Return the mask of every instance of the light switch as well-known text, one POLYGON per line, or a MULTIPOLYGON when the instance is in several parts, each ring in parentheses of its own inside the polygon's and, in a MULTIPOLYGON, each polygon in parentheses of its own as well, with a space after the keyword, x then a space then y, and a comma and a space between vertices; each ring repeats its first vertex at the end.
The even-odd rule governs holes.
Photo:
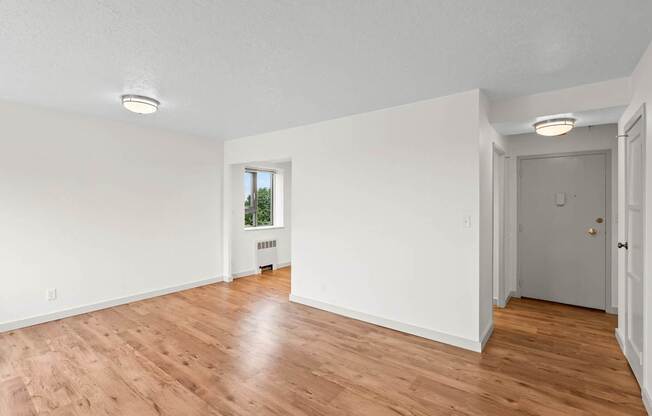
POLYGON ((560 207, 565 205, 566 201, 566 196, 565 192, 558 192, 557 194, 556 192, 555 201, 556 205, 560 207))

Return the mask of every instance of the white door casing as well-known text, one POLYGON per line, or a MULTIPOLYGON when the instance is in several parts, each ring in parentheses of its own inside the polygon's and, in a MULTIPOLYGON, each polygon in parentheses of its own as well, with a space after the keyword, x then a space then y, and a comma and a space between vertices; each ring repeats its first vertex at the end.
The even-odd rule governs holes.
POLYGON ((492 252, 493 278, 493 295, 495 303, 500 307, 505 307, 507 298, 505 277, 505 213, 505 197, 504 193, 505 185, 505 152, 498 146, 494 142, 493 147, 492 167, 493 177, 492 191, 493 197, 492 207, 493 217, 492 235, 493 233, 492 252))
POLYGON ((518 248, 520 292, 522 296, 605 310, 606 304, 607 252, 608 210, 607 205, 609 152, 599 151, 573 154, 536 156, 519 158, 519 229, 518 248))
POLYGON ((625 321, 626 325, 625 336, 625 354, 638 382, 642 385, 644 353, 644 257, 645 202, 644 183, 645 138, 644 133, 645 117, 644 108, 640 109, 625 126, 625 206, 624 225, 626 242, 619 244, 619 248, 625 249, 625 321))

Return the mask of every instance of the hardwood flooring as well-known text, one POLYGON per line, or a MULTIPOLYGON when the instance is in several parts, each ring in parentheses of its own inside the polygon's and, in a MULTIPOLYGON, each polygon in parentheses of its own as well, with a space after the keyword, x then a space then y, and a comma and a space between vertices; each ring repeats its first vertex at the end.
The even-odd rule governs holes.
POLYGON ((230 284, 221 283, 0 334, 0 416, 49 415, 193 416, 198 415, 635 415, 645 414, 638 387, 614 339, 615 317, 600 312, 539 301, 513 299, 505 310, 495 310, 495 331, 482 355, 288 302, 290 269, 283 269, 263 277, 247 277, 230 284))

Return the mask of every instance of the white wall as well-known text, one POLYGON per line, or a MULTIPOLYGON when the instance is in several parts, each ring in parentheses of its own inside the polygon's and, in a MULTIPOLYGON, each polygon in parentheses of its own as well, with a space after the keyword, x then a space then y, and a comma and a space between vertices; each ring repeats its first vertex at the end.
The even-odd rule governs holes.
POLYGON ((631 94, 630 78, 625 77, 589 84, 501 100, 492 103, 490 118, 491 122, 498 125, 509 122, 528 120, 534 119, 541 116, 568 113, 581 113, 594 110, 625 106, 630 102, 631 94))
MULTIPOLYGON (((652 306, 652 281, 650 277, 652 270, 652 43, 641 59, 631 77, 632 93, 632 100, 618 123, 619 133, 623 134, 624 126, 642 105, 646 105, 646 154, 645 161, 646 165, 645 190, 646 194, 645 205, 645 257, 644 261, 645 277, 645 340, 644 363, 644 385, 642 391, 647 401, 648 411, 652 412, 652 306)), ((619 305, 625 305, 624 290, 624 269, 619 272, 619 305)), ((625 330, 624 314, 620 312, 618 326, 620 332, 625 330)), ((624 194, 621 192, 619 204, 620 210, 624 216, 624 194)), ((624 184, 624 170, 619 177, 619 183, 624 184)), ((624 265, 624 253, 620 253, 619 262, 624 265)), ((624 231, 619 237, 625 239, 624 231)))
POLYGON ((479 337, 482 338, 492 327, 494 281, 493 276, 493 167, 493 148, 494 144, 501 149, 505 148, 504 138, 496 132, 490 123, 488 117, 490 106, 484 94, 480 94, 479 109, 479 146, 480 216, 480 287, 479 297, 480 301, 479 310, 480 330, 479 337))
POLYGON ((225 164, 268 160, 291 159, 293 172, 292 219, 292 299, 333 311, 468 348, 479 349, 479 151, 479 90, 309 125, 225 142, 225 164), (472 227, 465 228, 463 219, 468 216, 472 227))
POLYGON ((255 254, 255 242, 263 240, 276 239, 278 260, 280 266, 287 266, 291 261, 291 185, 291 162, 273 163, 266 163, 232 164, 232 198, 233 204, 231 208, 232 222, 232 247, 231 268, 233 275, 237 277, 257 273, 255 254), (261 229, 253 228, 245 229, 244 224, 244 183, 243 178, 245 167, 271 169, 277 171, 277 180, 283 183, 281 195, 276 192, 273 197, 282 196, 282 203, 275 202, 275 215, 280 211, 280 221, 275 217, 275 228, 266 228, 261 229))
POLYGON ((505 137, 509 160, 506 172, 508 188, 506 198, 506 264, 507 288, 511 291, 517 292, 517 266, 516 262, 517 242, 517 160, 518 156, 538 155, 598 150, 611 150, 611 164, 612 168, 611 179, 612 186, 611 217, 608 222, 612 225, 611 236, 608 243, 611 250, 612 259, 611 266, 611 275, 615 278, 611 279, 611 303, 607 305, 612 311, 617 308, 618 301, 617 268, 616 258, 618 254, 616 246, 617 240, 617 192, 618 186, 617 175, 618 153, 616 136, 617 132, 616 125, 611 124, 597 126, 576 128, 566 135, 557 137, 544 137, 534 133, 509 136, 505 137))
POLYGON ((0 103, 0 247, 0 330, 10 329, 26 319, 171 287, 194 284, 205 279, 218 279, 221 274, 221 209, 222 143, 218 141, 16 104, 0 103), (58 289, 58 300, 46 302, 47 288, 58 289))

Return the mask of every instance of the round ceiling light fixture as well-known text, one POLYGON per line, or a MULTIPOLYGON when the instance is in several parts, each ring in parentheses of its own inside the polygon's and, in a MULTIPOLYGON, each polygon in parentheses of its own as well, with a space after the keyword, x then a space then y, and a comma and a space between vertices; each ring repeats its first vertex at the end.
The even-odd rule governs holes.
POLYGON ((569 118, 558 118, 545 120, 537 122, 533 126, 537 134, 545 136, 557 136, 565 134, 572 130, 575 127, 576 119, 568 117, 569 118))
POLYGON ((140 114, 149 114, 153 113, 157 111, 160 104, 160 102, 152 98, 147 97, 138 95, 123 95, 121 99, 123 107, 132 112, 140 114))

